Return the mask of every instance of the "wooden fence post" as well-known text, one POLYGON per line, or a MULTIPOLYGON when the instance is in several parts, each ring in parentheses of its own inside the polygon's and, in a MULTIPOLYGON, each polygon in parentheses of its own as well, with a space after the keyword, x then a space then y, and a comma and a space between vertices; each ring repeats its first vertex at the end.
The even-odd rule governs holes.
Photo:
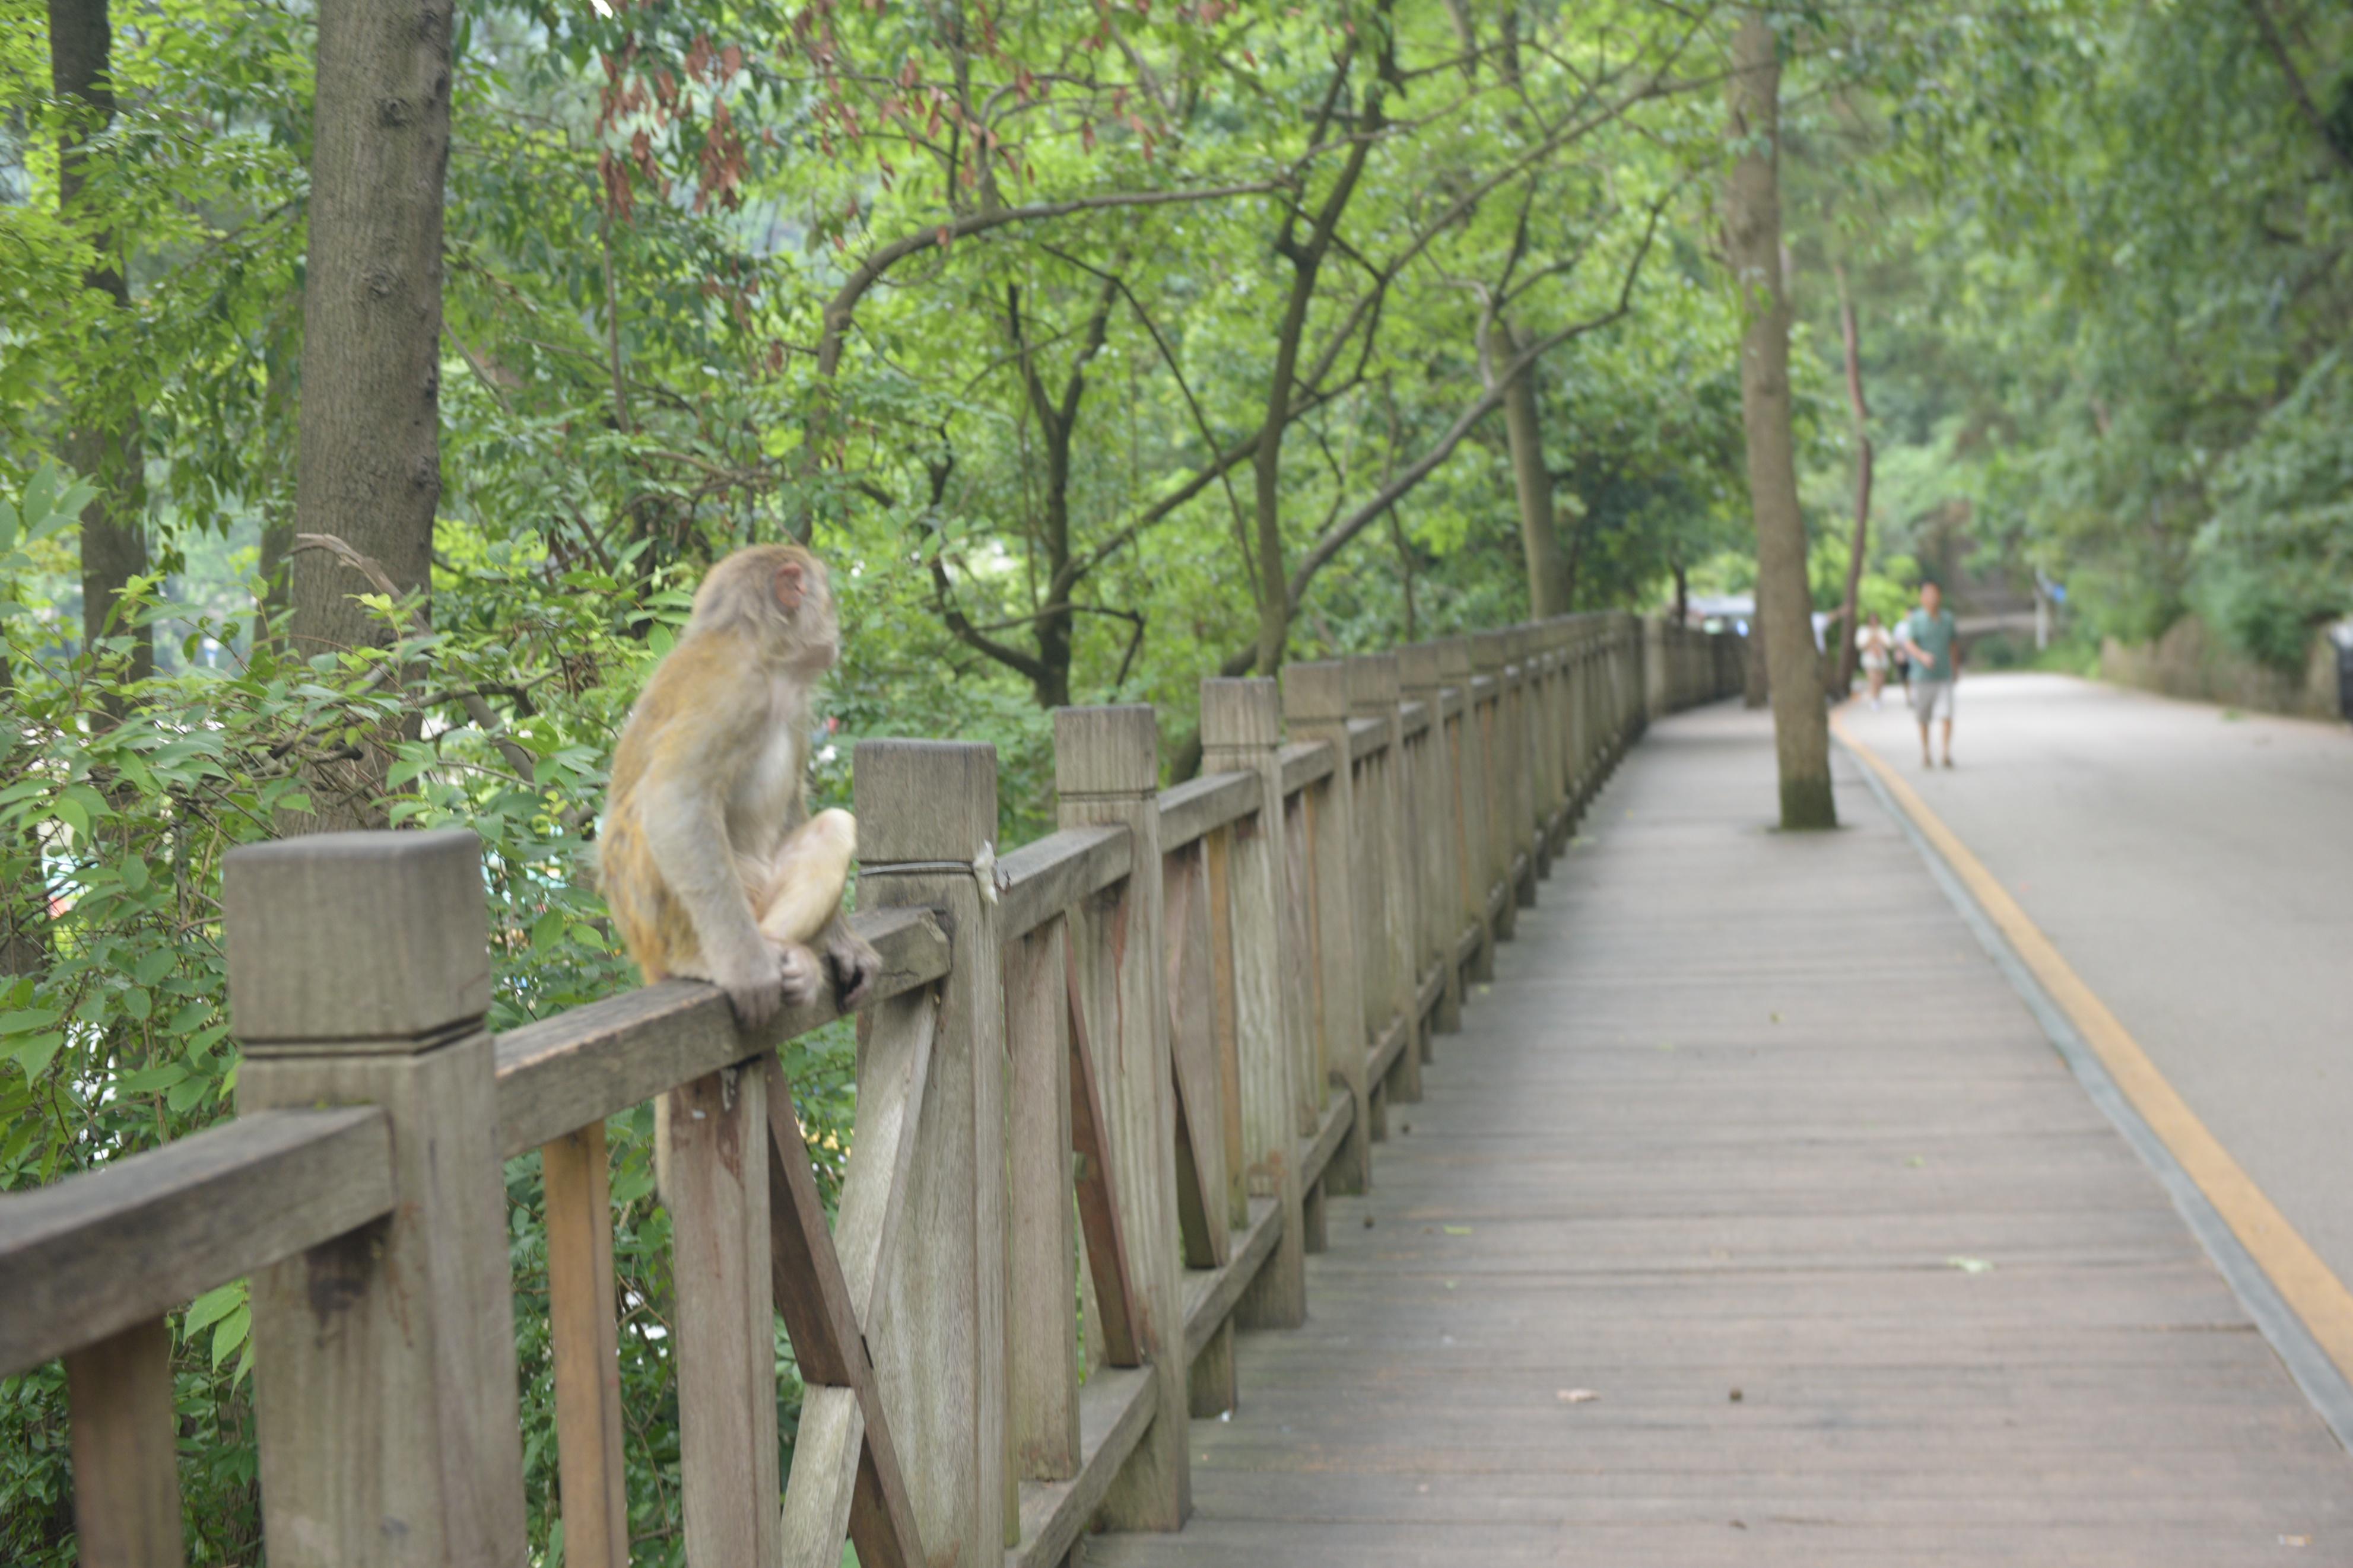
POLYGON ((1399 688, 1404 698, 1423 705, 1429 723, 1418 773, 1417 890, 1424 952, 1441 965, 1441 992, 1430 1023, 1434 1033, 1452 1033, 1460 1028, 1462 978, 1455 955, 1465 924, 1458 860, 1461 834, 1460 719, 1451 716, 1440 644, 1422 643, 1398 650, 1399 688))
POLYGON ((1418 904, 1413 856, 1415 811, 1400 715, 1400 676, 1396 654, 1361 655, 1347 660, 1350 715, 1384 725, 1386 742, 1367 763, 1366 776, 1370 798, 1358 797, 1360 840, 1368 850, 1368 875, 1377 893, 1379 916, 1365 984, 1368 1027, 1377 1039, 1400 1026, 1408 1034, 1384 1079, 1386 1100, 1406 1103, 1421 1100, 1419 1022, 1414 1008, 1419 980, 1418 904))
POLYGON ((1287 729, 1299 741, 1324 741, 1335 748, 1334 770, 1311 794, 1314 889, 1319 950, 1315 958, 1320 986, 1322 1049, 1333 1082, 1349 1095, 1352 1122, 1324 1173, 1330 1191, 1362 1192, 1370 1185, 1371 1106, 1366 1079, 1367 1012, 1358 967, 1360 908, 1355 880, 1354 799, 1346 722, 1348 704, 1345 666, 1337 660, 1284 665, 1281 681, 1287 729))
POLYGON ((280 1568, 522 1563, 526 1549, 517 1384, 491 1038, 482 1025, 491 993, 479 841, 470 831, 324 834, 237 848, 227 857, 223 901, 232 1016, 240 1040, 239 1110, 370 1102, 388 1116, 399 1205, 387 1218, 263 1270, 250 1283, 263 1516, 271 1563, 280 1568))
POLYGON ((1491 937, 1497 942, 1511 940, 1515 929, 1516 901, 1511 887, 1514 834, 1510 731, 1506 696, 1507 638, 1498 631, 1472 634, 1472 651, 1477 679, 1485 683, 1480 712, 1482 787, 1482 815, 1486 842, 1482 858, 1482 897, 1493 910, 1491 937), (1494 901, 1499 887, 1503 893, 1499 908, 1494 901))
POLYGON ((1088 922, 1086 962, 1109 964, 1107 1011, 1093 1015, 1116 1020, 1094 1042, 1123 1216, 1138 1338, 1153 1367, 1157 1395, 1152 1422, 1106 1495, 1101 1518, 1111 1529, 1174 1531, 1190 1512, 1187 1380, 1176 1189, 1173 1067, 1164 961, 1162 859, 1157 797, 1159 760, 1157 718, 1149 705, 1058 709, 1054 715, 1059 822, 1063 828, 1114 823, 1129 828, 1132 849, 1130 875, 1113 905, 1088 922))
POLYGON ((1245 1163, 1251 1194, 1277 1198, 1282 1226, 1277 1247, 1236 1306, 1235 1321, 1243 1328, 1293 1328, 1305 1320, 1303 1195, 1296 1153, 1300 1139, 1315 1131, 1312 1120, 1303 1127, 1296 1113, 1302 1076, 1312 1051, 1284 974, 1285 816, 1281 762, 1281 698, 1274 679, 1204 679, 1200 707, 1204 772, 1250 772, 1261 780, 1261 808, 1235 826, 1229 879, 1245 1163))
MULTIPOLYGON (((938 994, 912 1154, 902 1177, 905 1221, 896 1229, 867 1323, 875 1371, 921 1539, 934 1563, 997 1562, 1008 1544, 1005 1225, 1005 1013, 993 865, 997 826, 997 758, 994 746, 950 742, 881 740, 860 742, 853 754, 853 796, 859 825, 859 903, 865 908, 923 906, 935 910, 953 943, 953 965, 938 994)), ((861 1089, 874 1040, 861 1039, 861 1089)))
POLYGON ((1457 691, 1460 710, 1456 728, 1457 810, 1455 861, 1461 917, 1465 926, 1476 926, 1479 939, 1466 973, 1470 981, 1492 979, 1495 935, 1487 919, 1489 837, 1487 826, 1486 755, 1474 658, 1476 643, 1468 636, 1457 636, 1440 643, 1440 677, 1457 691))

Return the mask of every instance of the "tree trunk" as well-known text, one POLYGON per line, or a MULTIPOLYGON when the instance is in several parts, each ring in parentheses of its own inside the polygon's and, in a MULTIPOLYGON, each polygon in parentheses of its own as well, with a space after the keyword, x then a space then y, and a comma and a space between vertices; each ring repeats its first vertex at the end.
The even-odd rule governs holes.
POLYGON ((1827 718, 1810 622, 1805 531, 1796 489, 1788 360, 1789 315, 1782 273, 1778 174, 1778 51, 1770 25, 1760 13, 1750 12, 1736 35, 1735 68, 1728 85, 1731 133, 1745 148, 1727 182, 1725 207, 1727 246, 1746 318, 1741 368, 1746 454, 1758 553, 1757 613, 1773 709, 1783 828, 1831 827, 1836 823, 1829 765, 1827 718))
MULTIPOLYGON (((97 494, 82 512, 80 542, 85 647, 94 647, 104 635, 130 577, 146 574, 150 564, 145 537, 142 448, 137 410, 101 392, 79 409, 77 422, 59 442, 64 460, 91 483, 97 494)), ((88 113, 66 134, 59 150, 58 185, 60 213, 71 220, 84 187, 84 145, 90 132, 111 122, 117 108, 111 74, 111 32, 107 0, 48 0, 49 40, 53 89, 59 99, 78 102, 88 113)), ((128 309, 130 294, 112 231, 101 227, 90 235, 98 261, 84 276, 84 287, 107 296, 117 308, 128 309)), ((117 626, 112 634, 132 637, 128 674, 134 680, 153 675, 153 630, 117 626)))
MULTIPOLYGON (((318 10, 317 79, 303 319, 295 509, 297 531, 335 534, 380 564, 403 595, 427 591, 434 519, 441 486, 438 423, 444 180, 449 141, 450 11, 432 0, 321 0, 318 10)), ((353 599, 367 589, 330 552, 313 550, 295 553, 290 574, 293 649, 301 657, 391 642, 390 631, 353 599)), ((347 826, 351 813, 322 808, 309 826, 347 826)))
POLYGON ((1859 650, 1856 639, 1860 625, 1859 589, 1866 555, 1873 468, 1873 448, 1869 433, 1868 416, 1859 354, 1859 329, 1841 264, 1834 264, 1833 272, 1838 292, 1847 384, 1853 423, 1857 455, 1855 519, 1844 596, 1838 626, 1841 640, 1832 693, 1841 700, 1852 687, 1859 650))
MULTIPOLYGON (((1552 482, 1543 447, 1535 365, 1530 364, 1508 384, 1504 405, 1509 454, 1514 471, 1532 619, 1542 620, 1568 613, 1569 601, 1568 572, 1558 538, 1552 482)), ((1488 350, 1491 363, 1509 363, 1525 347, 1525 342, 1509 322, 1498 318, 1490 332, 1488 350)))

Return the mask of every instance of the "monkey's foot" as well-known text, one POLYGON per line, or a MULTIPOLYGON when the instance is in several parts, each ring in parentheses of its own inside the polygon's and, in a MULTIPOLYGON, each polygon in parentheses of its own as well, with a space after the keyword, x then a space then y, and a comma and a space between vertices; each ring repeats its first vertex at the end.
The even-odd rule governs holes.
POLYGON ((867 942, 849 930, 846 923, 837 919, 825 935, 825 963, 831 973, 839 1005, 845 1013, 865 1002, 881 968, 879 953, 867 942))
POLYGON ((795 943, 781 949, 777 954, 777 967, 782 984, 783 1000, 789 1005, 801 1006, 816 1002, 821 993, 826 973, 816 953, 805 945, 795 943))

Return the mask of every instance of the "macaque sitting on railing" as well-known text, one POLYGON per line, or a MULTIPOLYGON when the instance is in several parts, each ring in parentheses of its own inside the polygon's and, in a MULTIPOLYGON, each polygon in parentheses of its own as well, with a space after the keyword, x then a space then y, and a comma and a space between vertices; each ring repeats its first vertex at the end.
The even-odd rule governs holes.
POLYGON ((839 809, 808 816, 804 785, 813 689, 839 658, 839 623, 825 566, 805 548, 765 544, 733 552, 705 575, 682 637, 658 667, 626 724, 612 768, 599 854, 601 887, 627 948, 649 984, 669 977, 704 978, 723 988, 743 1027, 761 1026, 783 1005, 814 1002, 828 974, 841 1008, 862 1001, 881 965, 877 952, 841 919, 840 900, 855 843, 855 819, 839 809))

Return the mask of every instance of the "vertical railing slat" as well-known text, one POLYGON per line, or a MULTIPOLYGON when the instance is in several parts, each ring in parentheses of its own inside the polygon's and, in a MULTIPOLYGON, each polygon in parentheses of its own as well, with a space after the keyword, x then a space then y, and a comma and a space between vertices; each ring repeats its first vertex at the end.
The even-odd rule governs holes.
POLYGON ((156 1318, 132 1326, 66 1355, 77 1550, 84 1568, 176 1568, 185 1562, 183 1524, 176 1467, 177 1418, 171 1366, 172 1335, 167 1321, 156 1318))
POLYGON ((1112 967, 1108 989, 1114 1003, 1095 1042, 1137 1312, 1136 1330, 1154 1369, 1158 1401, 1152 1422, 1107 1493, 1102 1517, 1110 1529, 1174 1531, 1190 1510, 1172 1070, 1164 981, 1157 720, 1148 705, 1058 710, 1055 714, 1056 779, 1061 826, 1120 823, 1132 834, 1131 870, 1113 904, 1096 917, 1103 927, 1092 951, 1112 967))
POLYGON ((628 1568, 628 1532, 617 1346, 608 1160, 605 1124, 599 1120, 542 1146, 550 1314, 565 1560, 575 1568, 628 1568))
POLYGON ((1281 683, 1287 729, 1295 739, 1326 741, 1335 749, 1333 771, 1314 788, 1309 818, 1318 996, 1317 1018, 1323 1064, 1330 1080, 1347 1094, 1352 1103, 1352 1123, 1324 1174, 1334 1192, 1362 1192, 1370 1183, 1371 1109, 1366 1076, 1366 1005, 1360 985, 1359 892, 1356 887, 1356 847, 1346 717, 1348 709, 1345 667, 1335 660, 1286 665, 1281 683))
POLYGON ((1307 966, 1305 930, 1292 901, 1304 897, 1293 882, 1292 815, 1282 791, 1280 691, 1272 679, 1208 679, 1201 683, 1201 729, 1205 769, 1253 773, 1261 786, 1259 810, 1235 825, 1225 851, 1240 1145, 1238 1158, 1251 1195, 1275 1198, 1282 1227, 1276 1247, 1236 1307, 1236 1321, 1245 1328, 1288 1328, 1305 1321, 1303 1199, 1297 1162, 1298 1141, 1315 1131, 1313 1111, 1303 1106, 1308 1045, 1298 983, 1307 966))

